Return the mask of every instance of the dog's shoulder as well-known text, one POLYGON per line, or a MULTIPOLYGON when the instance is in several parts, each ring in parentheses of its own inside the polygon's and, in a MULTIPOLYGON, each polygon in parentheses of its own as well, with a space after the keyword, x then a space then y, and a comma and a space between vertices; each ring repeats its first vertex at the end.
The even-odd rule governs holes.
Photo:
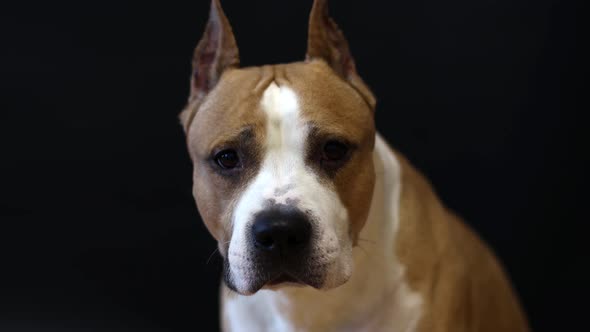
POLYGON ((408 161, 399 151, 391 149, 400 165, 401 174, 400 215, 400 223, 395 243, 395 253, 401 264, 406 267, 405 278, 411 288, 421 294, 425 302, 425 311, 418 331, 528 331, 524 316, 504 271, 492 251, 466 223, 457 214, 445 207, 438 197, 435 190, 427 178, 408 161))

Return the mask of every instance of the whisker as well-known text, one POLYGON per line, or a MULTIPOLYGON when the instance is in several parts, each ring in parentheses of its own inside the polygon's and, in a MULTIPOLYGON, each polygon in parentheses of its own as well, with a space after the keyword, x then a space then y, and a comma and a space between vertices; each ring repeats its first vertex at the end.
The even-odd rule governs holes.
POLYGON ((362 241, 372 244, 376 244, 377 242, 373 240, 362 238, 360 238, 359 236, 358 241, 362 241))
POLYGON ((214 251, 211 254, 206 262, 206 265, 208 265, 214 255, 214 254, 218 252, 218 248, 216 247, 214 251))
POLYGON ((356 246, 363 251, 367 256, 369 256, 369 252, 363 247, 359 244, 356 246))

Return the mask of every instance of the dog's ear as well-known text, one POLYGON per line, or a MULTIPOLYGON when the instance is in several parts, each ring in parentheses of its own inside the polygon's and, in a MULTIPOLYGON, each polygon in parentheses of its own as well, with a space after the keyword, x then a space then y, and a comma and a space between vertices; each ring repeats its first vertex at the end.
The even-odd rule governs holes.
POLYGON ((344 35, 332 18, 329 16, 328 5, 328 0, 315 0, 310 14, 308 36, 307 60, 322 59, 333 69, 335 73, 348 82, 351 86, 357 90, 371 108, 374 109, 376 102, 375 98, 370 90, 357 73, 354 60, 350 52, 348 43, 344 35))
POLYGON ((209 18, 204 33, 195 50, 192 63, 191 98, 198 98, 207 93, 215 86, 224 70, 231 68, 238 67, 240 63, 238 47, 229 22, 220 4, 219 0, 212 0, 210 10, 209 18))
MULTIPOLYGON (((189 106, 200 100, 215 87, 222 74, 226 69, 239 67, 240 62, 237 44, 228 20, 220 4, 219 0, 212 0, 211 2, 209 18, 203 35, 194 52, 192 63, 191 85, 189 101, 189 106)), ((180 116, 183 125, 186 129, 196 110, 188 110, 188 107, 180 116)))

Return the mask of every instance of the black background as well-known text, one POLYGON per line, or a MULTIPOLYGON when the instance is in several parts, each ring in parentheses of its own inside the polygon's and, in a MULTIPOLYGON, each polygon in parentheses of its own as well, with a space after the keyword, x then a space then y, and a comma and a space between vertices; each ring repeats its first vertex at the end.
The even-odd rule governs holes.
MULTIPOLYGON (((0 8, 0 92, 0 195, 0 331, 62 330, 66 328, 88 331, 208 331, 217 328, 217 291, 221 260, 214 251, 216 245, 200 222, 191 195, 191 169, 177 117, 188 95, 191 55, 207 18, 209 1, 195 0, 186 2, 102 1, 31 1, 0 8)), ((581 225, 585 201, 575 191, 583 186, 586 165, 579 102, 581 63, 577 49, 579 16, 574 2, 543 0, 347 1, 332 1, 332 13, 349 38, 359 71, 378 96, 377 125, 386 138, 431 179, 444 202, 467 220, 495 250, 506 265, 536 331, 567 331, 586 321, 584 305, 575 304, 588 280, 581 225)), ((308 14, 312 1, 254 1, 222 1, 235 31, 244 65, 298 61, 305 53, 308 14)))

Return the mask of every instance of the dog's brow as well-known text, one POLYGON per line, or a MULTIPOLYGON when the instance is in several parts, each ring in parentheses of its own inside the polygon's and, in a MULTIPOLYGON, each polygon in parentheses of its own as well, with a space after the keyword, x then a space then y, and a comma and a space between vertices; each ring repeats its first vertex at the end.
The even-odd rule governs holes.
POLYGON ((346 132, 336 127, 334 128, 326 129, 321 126, 317 123, 313 121, 310 121, 305 124, 309 128, 309 132, 308 136, 312 138, 317 138, 330 139, 348 142, 350 144, 354 146, 359 145, 359 143, 349 137, 351 135, 346 135, 346 132))
POLYGON ((251 125, 247 125, 238 130, 236 134, 225 137, 215 142, 214 147, 232 145, 240 145, 254 138, 255 135, 253 127, 251 125))

